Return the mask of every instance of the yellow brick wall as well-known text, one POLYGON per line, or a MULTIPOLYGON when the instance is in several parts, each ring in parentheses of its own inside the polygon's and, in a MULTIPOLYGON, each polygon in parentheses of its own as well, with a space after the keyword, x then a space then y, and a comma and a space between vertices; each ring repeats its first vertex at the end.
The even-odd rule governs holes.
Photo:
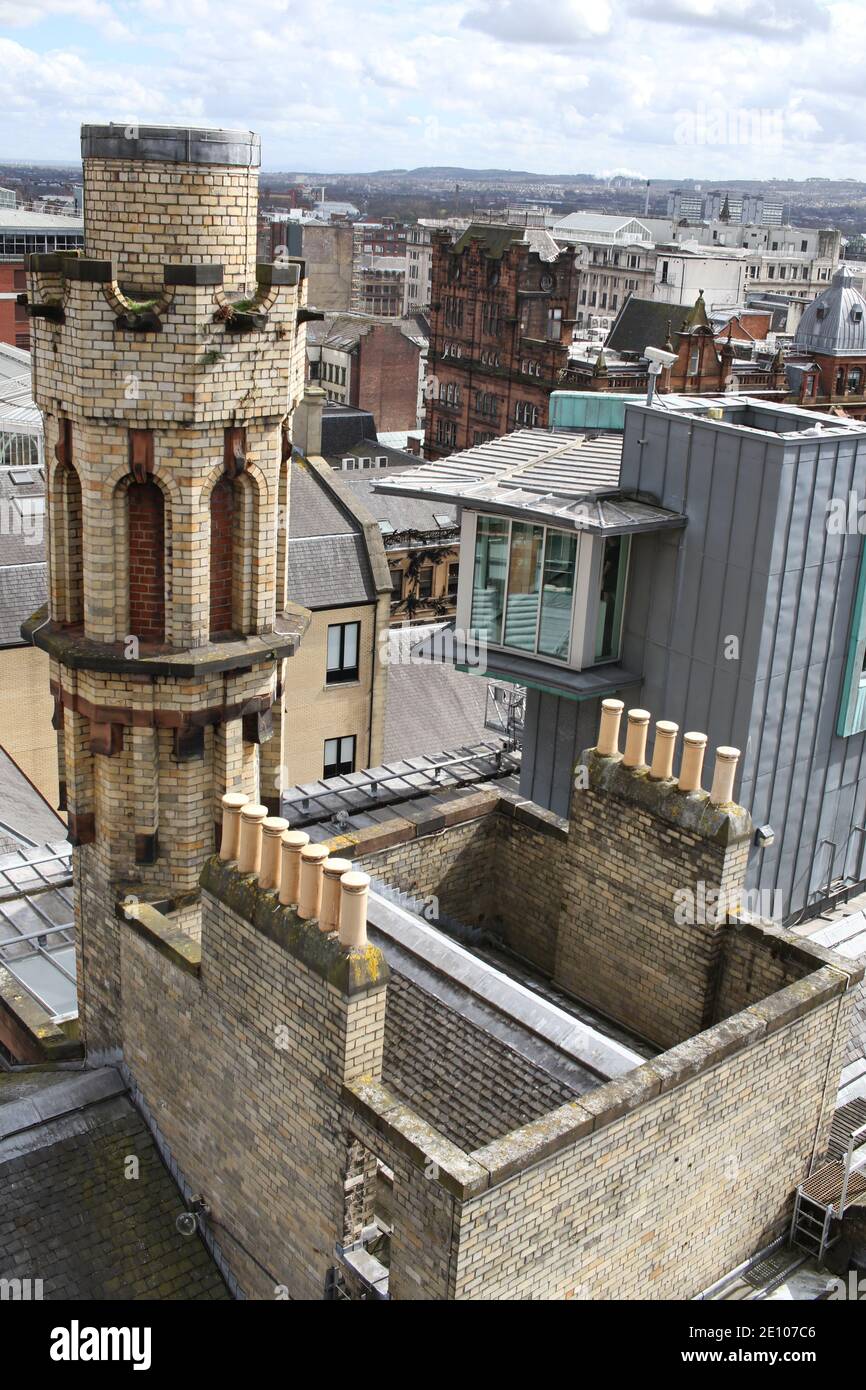
POLYGON ((356 741, 356 771, 374 765, 381 760, 384 716, 382 700, 374 711, 372 741, 370 725, 374 682, 380 687, 387 675, 373 651, 376 606, 368 605, 316 612, 297 654, 286 663, 286 684, 283 715, 283 787, 322 778, 325 739, 355 735, 356 741), (329 686, 326 682, 327 631, 330 624, 360 621, 359 682, 329 686))
POLYGON ((53 702, 49 688, 49 657, 43 652, 31 646, 0 650, 0 743, 54 809, 58 803, 58 766, 57 741, 52 725, 53 702))

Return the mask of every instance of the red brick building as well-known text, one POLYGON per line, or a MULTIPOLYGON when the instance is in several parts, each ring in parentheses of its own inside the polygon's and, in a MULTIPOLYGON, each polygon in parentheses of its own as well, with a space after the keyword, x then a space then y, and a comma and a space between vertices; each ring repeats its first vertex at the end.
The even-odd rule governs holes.
POLYGON ((431 302, 431 333, 428 372, 434 386, 428 396, 425 429, 426 457, 436 458, 526 426, 547 424, 548 395, 560 385, 558 378, 567 363, 576 309, 578 273, 573 246, 563 250, 544 229, 474 224, 454 244, 447 233, 434 233, 431 302))
POLYGON ((22 261, 17 263, 13 262, 0 262, 0 342, 28 351, 30 346, 29 318, 25 307, 16 302, 18 295, 26 290, 26 272, 22 261))
POLYGON ((3 207, 0 211, 0 341, 24 350, 30 348, 30 325, 25 307, 16 304, 16 296, 26 290, 25 262, 29 254, 73 250, 83 245, 83 223, 80 217, 35 211, 29 208, 3 207))
POLYGON ((324 389, 330 401, 368 411, 374 416, 380 432, 406 431, 418 428, 421 391, 427 347, 426 322, 419 314, 391 320, 357 313, 335 314, 326 313, 321 320, 307 323, 307 358, 308 380, 324 389))

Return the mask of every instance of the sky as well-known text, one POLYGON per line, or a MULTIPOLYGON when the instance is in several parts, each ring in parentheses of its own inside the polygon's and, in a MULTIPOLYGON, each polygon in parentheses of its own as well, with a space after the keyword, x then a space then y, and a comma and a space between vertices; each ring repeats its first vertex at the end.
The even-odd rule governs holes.
POLYGON ((866 4, 859 0, 407 0, 33 0, 0 0, 0 159, 78 159, 81 122, 185 123, 249 128, 261 134, 263 169, 331 173, 441 165, 673 179, 864 177, 861 119, 866 33, 866 4))

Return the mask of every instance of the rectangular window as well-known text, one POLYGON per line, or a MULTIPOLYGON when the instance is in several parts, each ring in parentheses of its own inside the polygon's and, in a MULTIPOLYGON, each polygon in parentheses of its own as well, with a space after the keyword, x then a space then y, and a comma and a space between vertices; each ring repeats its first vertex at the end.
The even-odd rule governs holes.
POLYGON ((616 536, 604 539, 601 562, 598 617, 596 631, 595 661, 616 660, 619 656, 624 602, 629 556, 629 537, 616 536))
POLYGON ((458 590, 459 572, 459 564, 455 563, 448 566, 447 585, 446 594, 451 601, 456 602, 458 590))
POLYGON ((403 593, 403 568, 395 568, 390 570, 392 593, 392 601, 398 601, 402 599, 403 593))
POLYGON ((325 740, 324 746, 323 777, 328 778, 345 775, 355 771, 355 756, 356 740, 355 735, 325 740))
POLYGON ((418 570, 417 585, 417 596, 422 599, 427 599, 432 596, 433 582, 433 565, 424 565, 418 570))
POLYGON ((504 644, 516 650, 535 651, 539 606, 544 528, 520 522, 512 522, 509 556, 508 591, 505 622, 504 644))
POLYGON ((501 641, 508 551, 509 523, 503 518, 482 515, 478 517, 476 534, 472 597, 471 628, 484 634, 488 640, 498 645, 501 641))
POLYGON ((344 683, 358 680, 358 660, 360 622, 329 625, 327 639, 327 665, 326 684, 344 683))
POLYGON ((543 570, 540 626, 538 640, 538 653, 564 661, 568 660, 570 645, 571 623, 577 548, 577 537, 568 533, 549 530, 547 534, 543 570))

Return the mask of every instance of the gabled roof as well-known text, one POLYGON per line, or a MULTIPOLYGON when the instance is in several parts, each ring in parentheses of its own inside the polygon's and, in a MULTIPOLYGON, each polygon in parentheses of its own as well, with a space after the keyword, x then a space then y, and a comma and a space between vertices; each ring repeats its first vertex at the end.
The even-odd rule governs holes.
POLYGON ((313 610, 375 602, 379 593, 390 592, 391 584, 381 534, 375 520, 365 511, 351 491, 345 488, 342 476, 330 468, 324 460, 310 460, 295 456, 291 466, 287 555, 287 600, 313 610))
POLYGON ((677 304, 667 304, 630 295, 623 305, 611 329, 605 344, 606 348, 621 353, 642 356, 647 345, 663 350, 670 334, 676 335, 692 311, 693 306, 677 304))

